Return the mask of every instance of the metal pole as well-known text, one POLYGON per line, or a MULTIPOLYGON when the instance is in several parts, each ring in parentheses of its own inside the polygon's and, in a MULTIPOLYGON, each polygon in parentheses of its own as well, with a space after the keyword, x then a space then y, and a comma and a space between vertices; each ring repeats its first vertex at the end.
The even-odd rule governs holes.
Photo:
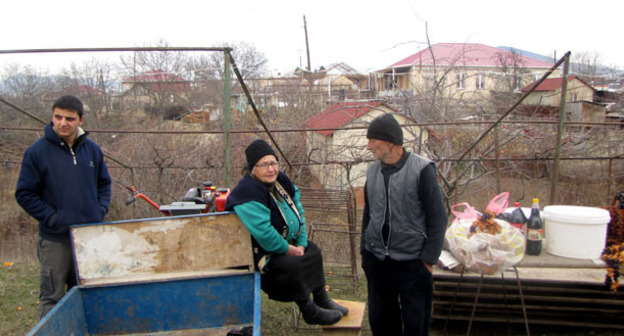
POLYGON ((224 50, 224 102, 223 106, 224 110, 224 140, 225 170, 226 188, 230 188, 231 184, 231 172, 230 149, 230 79, 231 81, 230 74, 230 48, 224 50))
POLYGON ((565 109, 566 105, 568 77, 570 56, 570 52, 567 52, 564 56, 564 69, 561 89, 559 119, 557 141, 556 145, 551 179, 550 198, 550 203, 551 205, 555 204, 556 196, 556 189, 559 172, 559 165, 564 122, 566 118, 566 114, 565 109))
MULTIPOLYGON (((467 147, 459 158, 459 160, 463 159, 466 155, 472 151, 487 135, 491 131, 500 123, 519 105, 523 102, 525 98, 533 92, 544 80, 548 78, 553 71, 566 59, 562 58, 552 67, 537 81, 534 84, 517 102, 504 113, 482 134, 469 146, 467 147)), ((569 52, 565 55, 569 55, 569 52)), ((443 162, 447 160, 442 160, 443 162)))
POLYGON ((310 55, 308 37, 307 28, 307 24, 305 14, 303 17, 304 22, 305 40, 306 45, 307 63, 307 69, 308 71, 312 71, 311 66, 310 55))
POLYGON ((495 127, 493 131, 494 131, 495 151, 494 149, 495 155, 495 166, 496 186, 497 194, 501 193, 501 179, 500 166, 499 133, 499 126, 495 127))
POLYGON ((71 52, 110 52, 141 51, 224 51, 228 48, 195 47, 122 47, 118 48, 63 48, 41 49, 24 49, 4 50, 0 50, 0 54, 14 54, 18 53, 22 54, 27 53, 48 53, 71 52))
POLYGON ((291 169, 293 169, 292 165, 288 159, 284 154, 277 142, 274 138, 271 131, 268 129, 261 116, 245 83, 243 77, 238 68, 235 62, 234 58, 230 58, 232 69, 238 80, 247 98, 248 102, 252 109, 258 121, 266 132, 269 137, 277 150, 281 156, 291 169))
MULTIPOLYGON (((483 133, 470 145, 469 145, 459 157, 456 161, 460 161, 474 149, 487 135, 491 131, 500 123, 519 105, 523 102, 525 98, 535 90, 559 65, 565 61, 565 57, 561 59, 542 76, 517 102, 502 115, 483 133)), ((465 172, 456 177, 456 184, 463 176, 465 172)), ((443 164, 450 159, 444 159, 440 161, 440 164, 443 164)), ((570 52, 568 52, 565 54, 569 56, 570 52)))

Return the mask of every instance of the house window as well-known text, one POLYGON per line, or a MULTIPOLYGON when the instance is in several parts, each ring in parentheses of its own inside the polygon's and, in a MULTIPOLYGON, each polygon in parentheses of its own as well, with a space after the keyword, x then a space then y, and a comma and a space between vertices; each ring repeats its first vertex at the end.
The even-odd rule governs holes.
POLYGON ((485 78, 484 74, 478 74, 476 77, 476 89, 481 90, 479 89, 484 89, 484 82, 485 78))
POLYGON ((457 74, 457 88, 459 89, 463 89, 465 88, 464 83, 465 78, 465 74, 461 73, 457 74))
POLYGON ((523 85, 521 84, 523 84, 521 76, 514 76, 514 89, 517 90, 521 90, 523 85))

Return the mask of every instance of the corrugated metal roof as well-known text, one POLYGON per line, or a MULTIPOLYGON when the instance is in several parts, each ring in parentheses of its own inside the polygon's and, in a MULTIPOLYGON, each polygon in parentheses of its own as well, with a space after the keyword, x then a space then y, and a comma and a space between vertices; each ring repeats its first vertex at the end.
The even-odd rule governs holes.
MULTIPOLYGON (((355 120, 381 105, 386 105, 381 101, 370 101, 366 102, 344 102, 332 104, 316 115, 311 118, 306 122, 305 126, 309 128, 339 128, 344 126, 355 120)), ((331 136, 336 130, 319 130, 318 133, 324 136, 331 136)))
POLYGON ((461 43, 438 43, 391 65, 387 68, 391 68, 422 65, 425 66, 430 66, 434 65, 434 59, 433 55, 435 55, 435 64, 442 66, 479 66, 498 67, 502 65, 501 61, 509 60, 513 57, 517 58, 526 67, 539 67, 550 68, 552 64, 518 54, 515 54, 510 51, 481 44, 461 43))

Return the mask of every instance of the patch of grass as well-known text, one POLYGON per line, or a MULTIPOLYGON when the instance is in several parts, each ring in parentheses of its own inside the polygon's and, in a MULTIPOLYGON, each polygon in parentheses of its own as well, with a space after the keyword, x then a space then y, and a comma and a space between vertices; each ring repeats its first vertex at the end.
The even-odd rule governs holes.
POLYGON ((38 323, 38 264, 30 262, 14 262, 9 266, 5 266, 4 262, 12 262, 9 260, 2 260, 0 267, 0 335, 24 335, 38 323))

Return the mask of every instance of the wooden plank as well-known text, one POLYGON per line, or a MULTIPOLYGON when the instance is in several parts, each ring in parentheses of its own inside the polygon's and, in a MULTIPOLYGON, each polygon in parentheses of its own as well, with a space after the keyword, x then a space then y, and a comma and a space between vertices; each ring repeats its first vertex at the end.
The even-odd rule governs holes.
POLYGON ((340 300, 334 300, 339 304, 349 308, 349 314, 345 316, 338 322, 332 325, 322 327, 324 336, 332 335, 333 336, 355 336, 360 335, 366 304, 363 302, 340 300))
POLYGON ((230 269, 199 271, 192 272, 186 271, 163 273, 135 274, 117 277, 112 277, 93 279, 85 279, 80 283, 84 286, 96 286, 116 284, 131 284, 152 282, 156 281, 175 280, 224 276, 250 273, 247 269, 242 270, 230 269))
POLYGON ((589 259, 567 258, 551 254, 546 251, 537 256, 526 255, 517 266, 519 268, 553 268, 576 269, 603 269, 607 266, 604 261, 600 259, 589 259))
POLYGON ((253 261, 251 241, 248 231, 233 212, 191 216, 167 217, 152 219, 114 222, 71 227, 71 231, 79 277, 80 285, 117 282, 119 283, 150 280, 150 274, 159 279, 170 277, 177 278, 186 275, 193 276, 203 272, 233 268, 242 268, 248 271, 253 271, 253 261))

